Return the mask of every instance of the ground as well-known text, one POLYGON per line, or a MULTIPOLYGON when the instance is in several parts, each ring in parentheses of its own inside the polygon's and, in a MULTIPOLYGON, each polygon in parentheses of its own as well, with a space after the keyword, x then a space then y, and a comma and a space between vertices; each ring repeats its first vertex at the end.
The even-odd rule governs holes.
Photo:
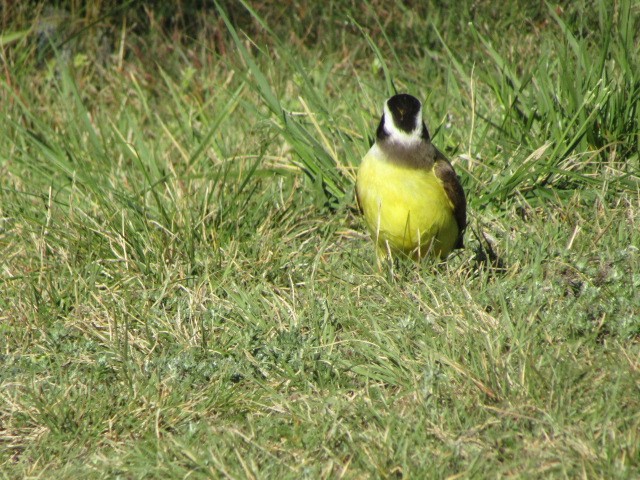
POLYGON ((4 478, 483 478, 491 477, 632 478, 640 476, 640 152, 639 6, 627 1, 564 4, 461 2, 455 9, 436 2, 392 9, 382 1, 353 6, 348 2, 259 2, 203 7, 184 1, 178 10, 154 10, 104 1, 44 9, 44 2, 16 2, 1 9, 0 154, 0 469, 4 478), (384 100, 395 91, 411 92, 425 102, 424 116, 435 145, 451 159, 468 196, 466 247, 442 263, 401 260, 380 266, 352 196, 356 167, 373 139, 384 100))

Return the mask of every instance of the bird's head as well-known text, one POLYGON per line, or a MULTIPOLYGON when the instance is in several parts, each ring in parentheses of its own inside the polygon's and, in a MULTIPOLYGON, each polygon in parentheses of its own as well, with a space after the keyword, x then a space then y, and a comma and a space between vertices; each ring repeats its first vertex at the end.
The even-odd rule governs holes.
POLYGON ((378 140, 384 140, 409 146, 424 141, 429 141, 429 134, 425 125, 422 119, 422 104, 417 98, 407 94, 397 94, 390 98, 385 102, 383 115, 377 133, 378 140))

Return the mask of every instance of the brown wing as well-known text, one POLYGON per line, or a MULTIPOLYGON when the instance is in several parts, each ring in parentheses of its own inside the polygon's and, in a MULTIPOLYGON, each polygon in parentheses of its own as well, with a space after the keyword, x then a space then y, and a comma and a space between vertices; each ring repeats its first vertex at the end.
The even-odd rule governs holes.
POLYGON ((459 230, 459 234, 458 239, 454 248, 463 248, 463 237, 466 226, 466 200, 464 191, 452 166, 445 156, 436 149, 436 156, 434 164, 434 173, 442 182, 447 195, 453 204, 454 208, 454 214, 459 230))

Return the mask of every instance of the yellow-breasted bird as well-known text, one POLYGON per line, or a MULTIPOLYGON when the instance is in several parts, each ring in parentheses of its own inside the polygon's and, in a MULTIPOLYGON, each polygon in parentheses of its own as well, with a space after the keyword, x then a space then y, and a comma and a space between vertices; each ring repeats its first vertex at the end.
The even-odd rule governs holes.
POLYGON ((420 258, 430 255, 444 259, 454 248, 463 248, 463 235, 466 225, 466 201, 464 191, 452 166, 444 155, 432 145, 428 131, 422 119, 422 105, 418 99, 408 94, 399 94, 387 99, 378 129, 375 143, 363 159, 358 171, 356 185, 357 200, 367 225, 382 256, 400 252, 415 258, 420 258))

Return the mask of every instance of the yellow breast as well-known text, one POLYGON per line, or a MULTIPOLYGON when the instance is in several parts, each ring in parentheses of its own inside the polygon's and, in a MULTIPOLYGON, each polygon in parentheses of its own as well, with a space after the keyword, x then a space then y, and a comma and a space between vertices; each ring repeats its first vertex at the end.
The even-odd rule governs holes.
POLYGON ((453 212, 453 204, 449 199, 440 180, 436 176, 432 168, 427 170, 408 167, 387 160, 378 146, 374 145, 363 159, 358 172, 356 187, 359 200, 367 226, 382 251, 399 251, 412 256, 424 257, 428 254, 444 258, 453 250, 459 231, 453 212))

